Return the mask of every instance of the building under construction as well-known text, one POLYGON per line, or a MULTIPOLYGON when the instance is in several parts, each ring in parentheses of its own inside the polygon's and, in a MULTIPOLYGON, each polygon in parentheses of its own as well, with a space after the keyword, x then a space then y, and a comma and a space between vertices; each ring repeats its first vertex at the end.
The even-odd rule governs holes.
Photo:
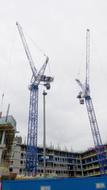
POLYGON ((12 117, 14 116, 9 116, 7 117, 1 117, 0 120, 0 174, 1 176, 3 172, 4 175, 6 173, 7 174, 10 163, 11 155, 11 150, 13 142, 15 137, 16 129, 16 122, 14 118, 12 117))
MULTIPOLYGON (((96 176, 100 175, 100 170, 98 161, 95 148, 85 151, 81 153, 77 152, 73 152, 65 150, 56 149, 53 147, 50 147, 46 148, 46 175, 48 176, 69 177, 92 176, 96 176)), ((7 120, 6 121, 6 117, 1 117, 0 120, 0 167, 1 175, 16 173, 18 175, 24 176, 25 174, 26 153, 26 144, 22 144, 22 138, 16 136, 15 138, 16 128, 16 122, 13 116, 8 116, 7 120)), ((44 165, 43 160, 43 148, 38 146, 37 151, 37 175, 42 176, 43 176, 43 169, 44 165)), ((104 145, 104 151, 107 159, 107 145, 104 145)), ((105 164, 105 169, 107 172, 107 167, 105 164)))
MULTIPOLYGON (((51 147, 47 147, 49 148, 46 148, 46 175, 49 176, 68 177, 73 177, 92 176, 99 176, 100 174, 100 170, 98 161, 95 148, 85 151, 82 153, 77 152, 73 152, 62 150, 55 149, 51 147)), ((9 171, 15 173, 15 172, 20 175, 24 175, 25 173, 26 152, 26 145, 17 143, 18 142, 14 142, 12 155, 9 168, 9 171)), ((38 147, 38 154, 37 173, 39 176, 43 176, 44 163, 43 162, 43 149, 42 147, 38 147)), ((107 145, 104 145, 105 154, 107 151, 107 145)), ((105 169, 107 172, 107 167, 105 164, 105 169)))

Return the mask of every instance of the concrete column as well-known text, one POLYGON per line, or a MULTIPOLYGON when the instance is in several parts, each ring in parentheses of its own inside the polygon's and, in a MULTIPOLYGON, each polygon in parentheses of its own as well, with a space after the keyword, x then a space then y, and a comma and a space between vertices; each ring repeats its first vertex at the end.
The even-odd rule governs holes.
POLYGON ((1 145, 4 145, 5 143, 5 131, 3 131, 1 143, 1 145))
POLYGON ((2 161, 2 155, 4 150, 6 146, 5 145, 5 131, 3 131, 1 140, 0 149, 0 165, 2 161))

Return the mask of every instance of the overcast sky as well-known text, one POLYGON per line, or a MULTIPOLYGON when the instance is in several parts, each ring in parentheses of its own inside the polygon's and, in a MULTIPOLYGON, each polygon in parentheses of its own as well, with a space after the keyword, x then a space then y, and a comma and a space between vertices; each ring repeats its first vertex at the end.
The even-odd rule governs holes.
MULTIPOLYGON (((15 23, 18 21, 21 25, 24 32, 37 69, 41 67, 45 59, 43 55, 45 52, 49 57, 49 65, 46 72, 49 75, 54 76, 54 82, 51 87, 51 89, 46 97, 46 112, 47 134, 47 145, 53 144, 56 147, 60 146, 63 150, 66 146, 69 150, 78 151, 83 151, 93 146, 93 141, 86 109, 85 105, 80 105, 77 98, 76 98, 80 89, 76 83, 74 78, 80 78, 84 83, 85 77, 85 56, 86 49, 85 45, 86 39, 86 28, 90 29, 90 79, 91 93, 103 142, 107 143, 107 86, 106 88, 107 80, 107 0, 0 0, 0 98, 4 92, 3 114, 5 115, 6 113, 8 103, 11 103, 10 112, 13 115, 17 122, 17 129, 25 141, 27 130, 29 103, 29 92, 28 87, 32 73, 22 45, 18 31, 15 23)), ((42 107, 42 95, 43 87, 40 85, 39 96, 39 115, 38 138, 38 144, 42 145, 43 118, 42 107)))

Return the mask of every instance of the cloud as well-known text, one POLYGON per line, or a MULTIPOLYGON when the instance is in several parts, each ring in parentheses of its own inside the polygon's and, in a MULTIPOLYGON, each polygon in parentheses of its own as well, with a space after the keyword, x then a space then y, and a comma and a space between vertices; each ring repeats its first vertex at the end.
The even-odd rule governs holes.
MULTIPOLYGON (((93 1, 91 0, 83 0, 77 1, 69 0, 57 1, 55 0, 47 1, 29 0, 31 1, 12 0, 8 2, 6 0, 1 1, 0 12, 0 90, 0 94, 5 93, 3 112, 6 113, 7 105, 9 103, 11 104, 10 113, 14 116, 17 121, 17 128, 24 139, 27 134, 28 117, 29 107, 29 93, 28 86, 30 81, 31 75, 30 67, 23 48, 15 23, 17 20, 21 24, 26 35, 26 38, 36 66, 40 68, 43 62, 42 58, 44 52, 49 56, 50 62, 47 71, 48 74, 52 74, 55 78, 51 89, 48 93, 46 100, 47 137, 47 142, 48 146, 52 141, 56 147, 59 143, 63 147, 65 146, 69 148, 73 147, 74 150, 84 150, 93 145, 92 135, 91 134, 88 117, 85 106, 81 107, 76 97, 80 89, 74 79, 78 77, 84 82, 85 78, 85 36, 86 28, 89 27, 91 31, 91 36, 90 41, 91 45, 90 60, 91 58, 90 67, 90 74, 91 92, 99 125, 104 143, 107 139, 106 132, 106 104, 107 90, 106 86, 107 74, 107 68, 106 64, 107 56, 106 50, 107 32, 106 19, 107 15, 106 11, 107 7, 107 2, 98 0, 93 1), (36 45, 33 45, 27 34, 32 38, 36 45), (36 48, 38 44, 40 48, 36 48)), ((39 101, 39 115, 38 138, 38 142, 42 144, 43 125, 42 94, 43 88, 40 86, 39 101)))

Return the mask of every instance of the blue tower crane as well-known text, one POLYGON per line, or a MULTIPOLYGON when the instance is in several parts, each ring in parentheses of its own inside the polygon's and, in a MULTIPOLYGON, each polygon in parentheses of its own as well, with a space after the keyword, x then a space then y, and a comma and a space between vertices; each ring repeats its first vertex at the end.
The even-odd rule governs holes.
POLYGON ((93 138, 95 148, 97 157, 101 175, 105 175, 106 173, 106 172, 105 168, 107 167, 107 163, 106 156, 104 150, 104 145, 103 145, 99 129, 98 124, 96 117, 95 112, 93 105, 91 96, 90 95, 89 76, 89 71, 90 55, 90 31, 91 30, 87 29, 86 34, 86 77, 85 84, 83 84, 79 81, 81 80, 76 79, 76 83, 77 82, 81 89, 77 98, 79 98, 80 104, 84 104, 84 100, 85 102, 88 114, 91 130, 93 138))
POLYGON ((27 44, 22 28, 18 22, 16 22, 17 27, 23 44, 25 52, 27 56, 32 72, 32 76, 29 87, 30 93, 29 113, 28 126, 27 142, 26 159, 26 171, 28 174, 29 175, 35 175, 37 171, 37 144, 38 126, 38 89, 41 82, 47 89, 50 89, 50 84, 53 80, 53 77, 44 75, 44 73, 49 59, 46 55, 46 60, 45 62, 39 71, 38 73, 36 68, 35 68, 33 60, 27 44))

